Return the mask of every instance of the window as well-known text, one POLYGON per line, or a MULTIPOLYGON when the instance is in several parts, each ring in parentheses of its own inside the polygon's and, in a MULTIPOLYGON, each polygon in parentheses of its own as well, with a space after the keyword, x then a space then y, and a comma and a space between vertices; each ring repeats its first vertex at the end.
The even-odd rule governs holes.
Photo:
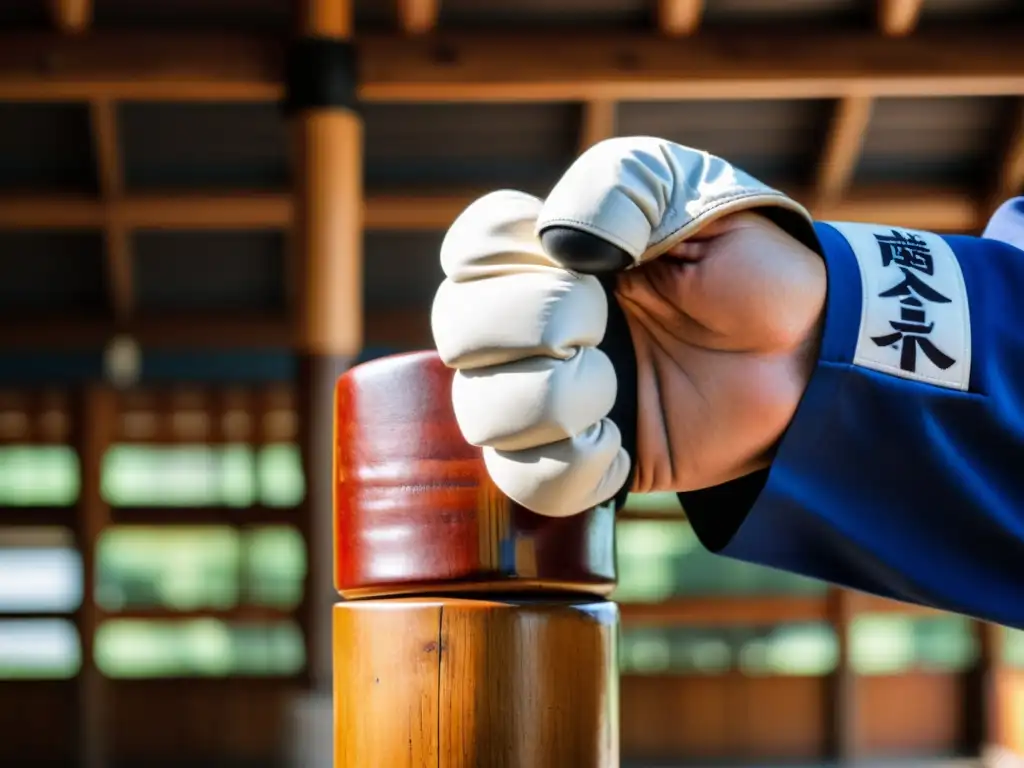
POLYGON ((305 493, 305 485, 300 453, 297 446, 290 444, 266 445, 258 454, 259 493, 262 504, 273 507, 285 507, 296 506, 303 500, 305 493))
POLYGON ((305 662, 305 651, 301 630, 292 622, 269 624, 233 624, 213 619, 177 621, 108 620, 99 628, 96 638, 96 664, 105 675, 116 678, 215 677, 234 675, 267 676, 287 676, 300 673, 305 662))
POLYGON ((0 532, 0 611, 7 613, 58 613, 74 611, 80 605, 82 597, 82 568, 81 557, 75 546, 70 530, 62 528, 2 528, 0 532))
POLYGON ((958 672, 967 669, 976 661, 978 653, 977 642, 970 619, 956 615, 922 616, 909 616, 882 614, 865 614, 855 618, 850 627, 850 664, 858 674, 873 675, 898 674, 913 670, 944 672, 958 672))
POLYGON ((298 530, 287 526, 269 526, 240 530, 225 526, 184 527, 176 526, 142 527, 112 527, 104 532, 98 543, 97 603, 110 612, 130 608, 160 608, 172 611, 232 608, 240 603, 284 609, 294 608, 301 599, 306 567, 304 542, 298 530))
POLYGON ((249 603, 284 609, 296 608, 301 600, 306 569, 306 552, 304 539, 296 528, 277 526, 247 530, 242 537, 244 599, 249 603))
POLYGON ((657 602, 674 596, 693 595, 730 595, 823 594, 828 588, 824 583, 777 570, 745 563, 710 553, 701 546, 687 521, 673 520, 659 521, 622 519, 617 525, 617 544, 619 583, 613 597, 620 602, 657 602))
POLYGON ((620 663, 623 674, 682 674, 713 675, 736 671, 749 675, 800 675, 819 676, 828 674, 835 669, 838 650, 836 638, 832 629, 827 623, 792 623, 766 627, 699 627, 623 628, 620 645, 620 663))
POLYGON ((71 447, 58 445, 28 445, 24 446, 0 446, 0 506, 26 507, 37 506, 68 506, 74 504, 79 495, 79 467, 76 453, 71 447))
POLYGON ((81 663, 81 648, 77 631, 71 621, 62 619, 45 620, 0 620, 0 679, 65 679, 74 677, 78 673, 81 663))
POLYGON ((102 495, 112 506, 181 507, 210 506, 246 507, 258 504, 277 507, 293 507, 302 501, 305 490, 298 448, 291 444, 274 444, 255 449, 245 444, 228 445, 188 445, 164 446, 120 445, 111 447, 103 460, 102 495))

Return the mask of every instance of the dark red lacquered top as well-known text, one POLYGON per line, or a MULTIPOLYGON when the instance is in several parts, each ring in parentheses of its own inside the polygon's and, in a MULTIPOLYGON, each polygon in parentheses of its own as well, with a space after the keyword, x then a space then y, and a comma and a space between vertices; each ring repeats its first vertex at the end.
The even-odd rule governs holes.
POLYGON ((346 598, 400 594, 472 591, 509 592, 571 591, 606 595, 614 586, 614 508, 608 504, 568 518, 548 518, 527 511, 500 493, 488 478, 480 451, 462 439, 451 406, 450 390, 453 374, 434 352, 419 352, 378 359, 351 369, 337 382, 335 422, 335 587, 346 598))

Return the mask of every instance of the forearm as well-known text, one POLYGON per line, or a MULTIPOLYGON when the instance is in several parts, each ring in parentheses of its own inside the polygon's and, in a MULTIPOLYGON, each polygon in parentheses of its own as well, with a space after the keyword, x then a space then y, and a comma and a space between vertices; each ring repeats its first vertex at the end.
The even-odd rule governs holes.
MULTIPOLYGON (((824 337, 817 366, 770 469, 718 488, 680 496, 703 542, 722 554, 792 571, 862 590, 1024 627, 1024 497, 1024 329, 1017 298, 1024 294, 1024 253, 1004 244, 972 238, 946 238, 963 282, 943 270, 941 248, 934 249, 931 276, 921 250, 917 273, 935 292, 923 297, 913 291, 887 304, 877 296, 905 282, 906 271, 865 266, 865 258, 884 259, 882 251, 867 252, 862 241, 857 256, 840 232, 826 225, 818 227, 827 260, 830 284, 824 337), (871 330, 884 323, 903 336, 895 341, 871 330), (901 315, 908 306, 926 317, 901 315), (939 296, 951 299, 935 312, 939 296)), ((905 251, 898 258, 909 262, 914 251, 905 251)), ((893 228, 879 227, 876 234, 890 235, 893 228)))

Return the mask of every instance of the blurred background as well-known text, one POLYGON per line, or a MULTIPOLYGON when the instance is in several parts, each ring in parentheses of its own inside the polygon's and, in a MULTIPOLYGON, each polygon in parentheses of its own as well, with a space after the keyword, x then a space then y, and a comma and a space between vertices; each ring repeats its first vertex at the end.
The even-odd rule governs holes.
MULTIPOLYGON (((314 434, 330 428, 332 400, 323 382, 352 362, 431 345, 427 312, 439 280, 438 248, 446 226, 477 193, 508 185, 543 195, 580 150, 605 137, 643 132, 710 150, 800 198, 821 218, 881 222, 945 232, 978 233, 999 200, 1024 191, 1024 4, 1010 0, 368 0, 353 3, 359 52, 364 199, 330 199, 344 221, 364 220, 348 255, 355 286, 326 286, 350 306, 351 340, 326 363, 309 330, 312 301, 293 268, 315 234, 295 235, 296 201, 313 197, 312 172, 282 110, 282 52, 295 27, 297 2, 276 0, 0 0, 0 765, 229 766, 321 765, 328 750, 330 549, 329 452, 314 434)), ((634 497, 618 523, 622 746, 626 765, 829 765, 839 762, 974 765, 983 751, 1024 748, 1024 633, 833 589, 823 584, 710 556, 699 547, 674 496, 634 497)))

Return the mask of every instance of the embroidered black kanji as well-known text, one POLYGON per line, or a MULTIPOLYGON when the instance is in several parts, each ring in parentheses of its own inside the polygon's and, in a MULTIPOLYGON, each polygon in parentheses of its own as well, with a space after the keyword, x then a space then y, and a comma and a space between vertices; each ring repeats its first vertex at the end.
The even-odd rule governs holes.
POLYGON ((934 272, 934 262, 932 254, 925 241, 916 234, 906 233, 893 229, 891 235, 874 235, 879 245, 883 267, 891 264, 916 270, 932 276, 934 272))
POLYGON ((948 303, 952 300, 946 297, 930 286, 915 274, 904 267, 899 267, 904 277, 903 281, 879 294, 880 298, 905 297, 911 297, 915 294, 924 300, 935 303, 948 303))
POLYGON ((915 272, 934 275, 934 259, 925 241, 916 235, 902 233, 894 229, 891 236, 875 235, 884 267, 896 265, 903 276, 902 281, 879 293, 879 298, 898 298, 901 310, 900 319, 889 323, 894 333, 871 337, 878 347, 891 347, 900 349, 900 369, 915 373, 917 366, 918 349, 941 371, 950 368, 956 361, 937 347, 929 337, 935 326, 935 322, 929 322, 924 308, 925 302, 944 304, 952 301, 932 287, 915 272))
POLYGON ((897 347, 901 342, 900 369, 910 372, 916 372, 917 352, 919 348, 937 368, 945 370, 955 364, 955 360, 940 350, 928 337, 934 328, 934 322, 927 322, 925 310, 917 308, 922 306, 922 302, 918 299, 911 297, 901 301, 901 320, 889 322, 895 333, 872 337, 878 347, 897 347))

